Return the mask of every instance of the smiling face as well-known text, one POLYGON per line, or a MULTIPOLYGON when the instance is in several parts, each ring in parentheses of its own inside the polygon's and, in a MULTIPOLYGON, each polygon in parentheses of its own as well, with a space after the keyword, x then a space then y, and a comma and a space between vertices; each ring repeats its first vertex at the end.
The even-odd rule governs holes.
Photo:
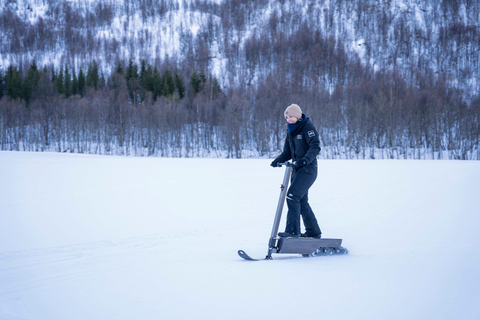
POLYGON ((299 119, 293 116, 286 115, 285 117, 286 121, 290 124, 295 124, 298 120, 299 119))

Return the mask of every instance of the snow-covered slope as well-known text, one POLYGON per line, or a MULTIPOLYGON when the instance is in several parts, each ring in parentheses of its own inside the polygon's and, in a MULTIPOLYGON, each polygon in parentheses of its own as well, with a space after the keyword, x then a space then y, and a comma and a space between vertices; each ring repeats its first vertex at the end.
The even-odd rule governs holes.
MULTIPOLYGON (((115 59, 125 60, 132 59, 139 64, 142 59, 154 64, 157 59, 171 58, 175 61, 180 59, 187 49, 185 46, 191 46, 199 31, 203 32, 207 29, 207 25, 213 18, 213 23, 220 24, 219 17, 189 7, 197 1, 181 0, 144 1, 123 1, 101 0, 78 1, 0 0, 0 18, 7 23, 11 22, 4 15, 13 15, 15 24, 22 25, 19 29, 32 30, 30 40, 27 35, 18 35, 15 26, 0 29, 6 37, 2 40, 4 45, 0 57, 0 64, 4 69, 11 64, 15 65, 20 64, 22 59, 31 60, 35 59, 39 66, 52 65, 58 68, 65 64, 74 65, 77 70, 94 60, 98 62, 103 72, 109 74, 116 67, 115 59), (18 48, 14 45, 16 36, 21 44, 18 48)), ((214 68, 222 68, 222 60, 215 56, 210 64, 214 68)), ((209 0, 205 2, 212 5, 219 4, 217 0, 209 0)))
POLYGON ((275 261, 247 262, 239 258, 235 252, 240 248, 257 257, 265 256, 283 170, 270 168, 267 160, 132 158, 65 154, 0 152, 0 319, 349 319, 480 319, 480 274, 479 196, 480 163, 467 161, 319 161, 319 179, 310 191, 310 200, 326 237, 341 237, 351 253, 347 256, 307 258, 275 255, 275 261))
MULTIPOLYGON (((347 52, 352 60, 359 58, 365 65, 377 70, 397 72, 414 85, 440 74, 454 87, 466 89, 467 94, 478 93, 480 53, 478 39, 479 35, 480 7, 478 1, 444 1, 440 4, 432 0, 366 1, 362 0, 348 1, 331 0, 321 1, 288 0, 282 1, 204 0, 119 1, 111 0, 68 1, 48 0, 0 0, 0 31, 3 37, 1 41, 0 66, 5 69, 9 64, 22 65, 26 70, 32 59, 36 59, 38 65, 70 66, 71 71, 75 65, 77 71, 95 59, 107 75, 115 66, 115 61, 132 59, 139 64, 142 59, 152 64, 167 58, 179 63, 187 59, 183 64, 192 64, 215 75, 225 84, 228 79, 255 79, 268 76, 262 68, 269 70, 283 63, 275 60, 278 53, 293 43, 284 41, 307 25, 313 30, 319 30, 323 37, 330 37, 347 52), (252 55, 244 45, 249 41, 256 42, 264 44, 272 40, 271 52, 252 55)), ((341 79, 330 79, 326 89, 333 89, 337 84, 344 85, 341 79)))

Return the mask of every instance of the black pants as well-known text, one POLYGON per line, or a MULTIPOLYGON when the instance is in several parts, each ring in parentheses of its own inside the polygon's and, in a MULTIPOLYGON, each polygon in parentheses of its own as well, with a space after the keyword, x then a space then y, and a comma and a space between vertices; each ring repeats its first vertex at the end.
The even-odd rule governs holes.
POLYGON ((320 234, 321 232, 315 216, 308 202, 308 191, 315 181, 317 177, 317 167, 314 165, 310 165, 300 169, 298 172, 294 172, 291 179, 291 185, 288 190, 287 195, 287 205, 288 207, 287 220, 285 232, 293 234, 301 234, 300 219, 301 215, 305 226, 306 232, 313 234, 320 234))

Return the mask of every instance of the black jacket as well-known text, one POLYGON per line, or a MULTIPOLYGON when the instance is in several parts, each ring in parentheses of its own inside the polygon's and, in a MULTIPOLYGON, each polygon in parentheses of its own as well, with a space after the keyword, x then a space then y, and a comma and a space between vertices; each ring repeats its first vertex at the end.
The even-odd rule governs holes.
POLYGON ((316 168, 317 161, 316 157, 319 153, 321 149, 318 132, 309 118, 304 117, 302 123, 294 133, 287 133, 287 135, 282 153, 274 160, 281 163, 291 160, 295 161, 301 159, 306 159, 307 165, 314 164, 316 168))

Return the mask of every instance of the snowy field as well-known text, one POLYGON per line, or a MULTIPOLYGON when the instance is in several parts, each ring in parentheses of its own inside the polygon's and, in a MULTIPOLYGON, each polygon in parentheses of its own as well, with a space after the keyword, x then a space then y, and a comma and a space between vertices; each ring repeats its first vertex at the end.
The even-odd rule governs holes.
POLYGON ((367 161, 323 160, 319 162, 319 177, 310 192, 310 200, 325 237, 340 237, 350 255, 308 258, 292 255, 274 255, 274 261, 248 262, 238 257, 237 250, 241 248, 254 257, 265 257, 284 170, 270 168, 268 159, 252 160, 146 158, 40 153, 0 152, 0 319, 62 320, 89 319, 360 319, 433 319, 480 319, 480 162, 456 161, 367 161))

